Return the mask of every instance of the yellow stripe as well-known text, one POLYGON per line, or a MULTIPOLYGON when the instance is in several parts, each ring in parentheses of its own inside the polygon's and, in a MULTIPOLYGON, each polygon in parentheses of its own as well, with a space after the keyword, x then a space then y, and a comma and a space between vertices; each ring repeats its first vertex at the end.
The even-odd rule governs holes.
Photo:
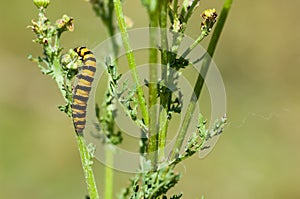
MULTIPOLYGON (((78 89, 75 94, 74 97, 76 95, 77 96, 84 97, 88 97, 88 95, 80 94, 78 91, 80 90, 78 89)), ((82 89, 82 91, 83 91, 83 90, 82 89)), ((85 91, 84 90, 84 92, 85 92, 85 91)))
POLYGON ((85 55, 83 54, 89 51, 89 49, 85 48, 81 49, 81 51, 79 53, 82 58, 83 56, 85 55))
POLYGON ((75 95, 80 95, 81 96, 88 97, 89 93, 88 91, 80 90, 82 89, 77 89, 75 95))
POLYGON ((91 83, 90 82, 83 79, 79 79, 78 84, 78 85, 82 86, 86 86, 91 87, 91 83))
MULTIPOLYGON (((95 68, 96 66, 96 62, 95 62, 91 60, 83 60, 85 65, 90 66, 95 68)), ((94 57, 94 56, 93 55, 93 57, 94 57)))
POLYGON ((77 132, 82 129, 84 129, 85 125, 76 125, 76 130, 77 132))
POLYGON ((80 101, 82 100, 74 99, 73 104, 77 105, 86 106, 86 102, 80 101))
POLYGON ((94 74, 96 74, 92 71, 86 69, 82 71, 82 74, 90 77, 94 77, 94 74))
POLYGON ((73 109, 72 112, 74 114, 82 114, 86 111, 75 109, 73 109))
POLYGON ((85 119, 84 117, 82 118, 75 117, 77 118, 73 118, 74 122, 83 121, 85 121, 85 119))
MULTIPOLYGON (((94 55, 91 53, 84 55, 83 58, 84 60, 88 58, 94 58, 94 55)), ((83 54, 88 51, 90 50, 88 50, 83 53, 83 54)), ((95 63, 95 62, 94 61, 94 63, 95 63)))

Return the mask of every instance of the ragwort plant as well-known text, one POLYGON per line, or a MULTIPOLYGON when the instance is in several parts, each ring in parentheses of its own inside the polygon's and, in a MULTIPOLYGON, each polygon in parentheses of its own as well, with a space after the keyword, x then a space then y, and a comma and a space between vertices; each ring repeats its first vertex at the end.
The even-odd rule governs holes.
MULTIPOLYGON (((197 9, 200 4, 200 0, 141 0, 148 14, 150 27, 157 27, 161 29, 161 38, 159 51, 156 45, 156 33, 150 29, 150 33, 149 66, 149 79, 146 83, 148 91, 148 104, 139 81, 135 57, 130 45, 127 31, 129 24, 128 19, 123 13, 121 0, 88 0, 96 14, 102 21, 111 39, 112 55, 106 61, 108 80, 107 88, 102 105, 96 104, 96 116, 99 122, 105 145, 110 146, 106 148, 106 157, 111 166, 114 159, 113 147, 123 142, 122 132, 116 130, 116 125, 114 119, 118 111, 116 107, 116 101, 119 100, 128 116, 139 126, 146 136, 141 139, 140 152, 141 160, 140 171, 130 180, 130 184, 118 196, 123 199, 127 198, 136 199, 146 198, 177 199, 182 198, 183 192, 172 196, 167 196, 168 191, 180 181, 181 175, 174 170, 177 164, 206 148, 205 144, 209 139, 222 133, 226 120, 226 115, 215 122, 211 128, 206 127, 206 120, 200 114, 197 129, 189 138, 186 145, 182 146, 194 110, 204 84, 204 80, 226 19, 231 6, 232 0, 225 0, 224 6, 218 18, 215 8, 202 11, 199 36, 190 47, 185 50, 182 56, 178 57, 177 53, 192 15, 198 13, 197 9), (194 94, 191 98, 172 151, 166 159, 164 152, 168 130, 168 126, 173 114, 182 114, 182 94, 179 89, 171 90, 165 85, 172 85, 177 87, 178 74, 172 71, 182 71, 191 64, 185 58, 211 31, 217 20, 207 51, 207 56, 203 56, 203 64, 194 88, 194 94), (120 32, 132 78, 136 85, 134 88, 128 88, 129 85, 118 83, 122 75, 118 71, 118 63, 117 58, 120 47, 114 36, 118 31, 120 32), (167 28, 176 34, 171 45, 167 42, 167 28), (164 67, 159 71, 154 65, 159 60, 164 67), (164 81, 157 82, 158 73, 161 73, 161 77, 164 81), (158 112, 155 106, 158 102, 161 108, 158 112), (179 152, 183 146, 183 152, 179 152)), ((71 105, 74 80, 82 64, 74 50, 63 52, 63 48, 60 44, 61 35, 65 32, 71 32, 75 29, 73 17, 64 15, 53 24, 46 16, 46 10, 51 0, 33 0, 38 9, 38 19, 29 26, 37 37, 33 41, 43 47, 43 55, 37 57, 29 56, 30 60, 36 62, 42 73, 51 77, 56 82, 65 101, 64 105, 59 106, 59 110, 65 113, 68 117, 72 117, 71 105)), ((88 191, 89 195, 85 198, 99 199, 95 178, 92 169, 95 146, 86 143, 83 136, 75 133, 77 141, 88 191)), ((114 169, 105 167, 104 198, 111 199, 116 195, 113 186, 114 169)))

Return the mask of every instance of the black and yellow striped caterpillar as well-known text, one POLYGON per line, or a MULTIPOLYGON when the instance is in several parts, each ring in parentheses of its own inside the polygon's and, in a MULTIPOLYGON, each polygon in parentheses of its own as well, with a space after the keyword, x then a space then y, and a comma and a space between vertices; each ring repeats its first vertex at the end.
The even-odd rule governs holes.
POLYGON ((78 47, 73 50, 79 55, 83 62, 83 66, 80 67, 80 72, 76 77, 78 78, 78 82, 76 86, 75 86, 73 90, 72 103, 72 114, 74 126, 75 130, 77 134, 82 134, 86 124, 86 118, 87 102, 89 98, 89 95, 96 70, 96 59, 94 55, 90 50, 85 47, 78 47))

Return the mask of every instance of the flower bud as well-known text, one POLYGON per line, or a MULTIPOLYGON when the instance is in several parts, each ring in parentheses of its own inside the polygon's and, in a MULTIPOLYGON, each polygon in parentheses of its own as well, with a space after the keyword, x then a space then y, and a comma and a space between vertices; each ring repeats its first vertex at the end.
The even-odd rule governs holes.
POLYGON ((74 31, 74 25, 73 21, 74 21, 73 17, 71 17, 66 15, 65 14, 62 18, 57 20, 56 23, 57 28, 61 30, 61 31, 65 31, 67 30, 71 32, 74 31))
POLYGON ((215 20, 217 16, 216 10, 214 8, 212 9, 208 9, 204 11, 201 15, 205 20, 215 20))
POLYGON ((33 0, 33 3, 39 8, 48 8, 46 7, 50 4, 50 0, 33 0))
POLYGON ((201 30, 203 30, 209 32, 210 32, 212 28, 216 21, 217 15, 216 10, 214 9, 208 9, 204 11, 201 15, 203 19, 203 21, 201 23, 201 30))

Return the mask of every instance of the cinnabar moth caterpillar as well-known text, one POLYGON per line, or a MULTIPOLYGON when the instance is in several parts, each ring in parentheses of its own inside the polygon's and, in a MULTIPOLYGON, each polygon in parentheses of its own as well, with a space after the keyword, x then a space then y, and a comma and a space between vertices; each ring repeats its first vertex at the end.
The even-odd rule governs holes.
POLYGON ((72 101, 73 99, 72 106, 72 114, 74 126, 76 133, 80 135, 83 131, 85 127, 86 123, 86 118, 87 102, 89 98, 89 94, 91 90, 91 86, 94 79, 94 77, 96 70, 96 60, 94 55, 90 50, 85 47, 78 47, 74 49, 74 50, 82 60, 83 62, 83 66, 81 66, 80 74, 77 75, 78 81, 77 85, 74 87, 73 92, 72 101))

